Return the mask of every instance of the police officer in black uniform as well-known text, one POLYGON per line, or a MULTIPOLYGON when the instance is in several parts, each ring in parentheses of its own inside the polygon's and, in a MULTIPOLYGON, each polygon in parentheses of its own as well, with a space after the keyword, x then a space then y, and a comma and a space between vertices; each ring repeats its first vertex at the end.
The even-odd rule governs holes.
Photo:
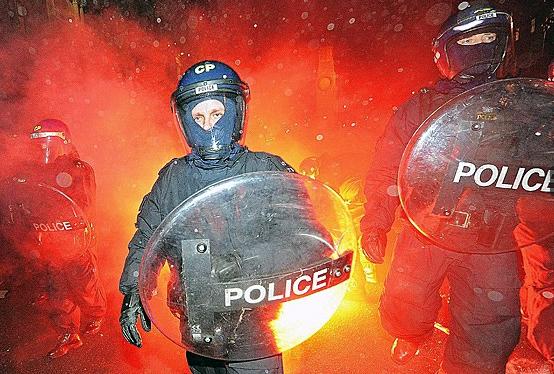
MULTIPOLYGON (((48 305, 50 317, 59 336, 57 344, 47 355, 51 358, 57 358, 82 345, 80 333, 87 335, 98 333, 106 311, 106 295, 98 276, 93 220, 94 215, 96 187, 93 169, 89 164, 79 158, 79 154, 72 142, 68 126, 62 121, 55 119, 45 119, 35 125, 31 134, 31 148, 28 162, 18 168, 17 177, 13 179, 20 184, 44 186, 44 191, 56 191, 57 196, 66 196, 69 203, 76 210, 80 212, 79 218, 88 222, 78 222, 84 227, 78 227, 77 222, 54 222, 35 223, 36 239, 32 244, 39 260, 46 268, 48 305), (80 324, 85 324, 81 332, 80 324)), ((42 205, 51 203, 40 199, 47 199, 47 195, 39 196, 26 195, 23 200, 35 202, 42 205)), ((65 208, 54 204, 52 207, 54 216, 65 208)), ((34 217, 39 220, 47 217, 34 217)), ((32 215, 37 212, 28 212, 32 215)))
MULTIPOLYGON (((508 358, 519 339, 520 324, 518 290, 520 285, 516 252, 488 255, 455 253, 433 245, 411 225, 406 222, 397 242, 391 267, 388 273, 380 303, 380 313, 383 326, 392 335, 396 337, 391 350, 392 359, 399 364, 404 364, 414 356, 425 339, 431 335, 441 303, 439 291, 444 279, 448 278, 451 287, 450 310, 452 321, 441 368, 442 372, 466 374, 504 373, 508 358)), ((511 41, 512 23, 510 15, 496 10, 484 1, 464 1, 459 4, 457 12, 444 23, 433 45, 434 60, 443 78, 433 88, 421 90, 399 108, 391 119, 378 143, 373 162, 366 179, 366 195, 365 216, 361 222, 363 250, 370 261, 382 264, 389 230, 395 218, 395 211, 399 203, 397 188, 397 173, 403 151, 415 131, 428 115, 451 98, 472 88, 496 79, 497 72, 507 55, 511 41)))
MULTIPOLYGON (((150 331, 151 324, 140 299, 138 289, 139 266, 145 247, 153 232, 167 215, 178 205, 190 196, 201 189, 226 178, 256 171, 272 171, 295 172, 292 168, 278 156, 262 152, 254 152, 239 143, 243 136, 249 88, 232 68, 221 62, 211 60, 199 62, 188 69, 181 78, 171 100, 173 111, 188 145, 192 148, 189 154, 171 161, 160 170, 158 179, 142 201, 136 223, 137 230, 129 245, 129 253, 126 259, 120 283, 120 290, 124 295, 120 321, 124 337, 130 343, 141 348, 142 340, 136 326, 139 315, 144 331, 150 331)), ((229 362, 215 360, 187 352, 187 360, 192 373, 283 373, 281 355, 251 361, 229 362)))

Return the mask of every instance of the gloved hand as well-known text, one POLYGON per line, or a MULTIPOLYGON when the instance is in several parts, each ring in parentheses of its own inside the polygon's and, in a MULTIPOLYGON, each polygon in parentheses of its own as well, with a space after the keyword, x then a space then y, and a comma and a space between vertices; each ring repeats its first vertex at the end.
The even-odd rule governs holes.
POLYGON ((364 255, 369 261, 373 263, 380 264, 384 262, 384 258, 387 241, 386 233, 381 230, 375 230, 362 233, 361 240, 361 247, 364 255))
POLYGON ((151 322, 144 309, 138 293, 133 292, 125 295, 124 297, 119 320, 124 338, 130 343, 140 348, 142 345, 142 340, 136 326, 138 316, 140 316, 142 328, 145 332, 149 332, 151 329, 151 322))

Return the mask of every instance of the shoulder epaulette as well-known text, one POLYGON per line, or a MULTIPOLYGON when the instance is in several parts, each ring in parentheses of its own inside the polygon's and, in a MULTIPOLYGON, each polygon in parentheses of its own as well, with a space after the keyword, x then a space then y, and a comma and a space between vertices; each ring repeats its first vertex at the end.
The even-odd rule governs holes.
POLYGON ((173 165, 174 165, 178 164, 179 160, 179 158, 174 158, 166 164, 159 170, 158 175, 160 175, 166 171, 167 169, 173 165))

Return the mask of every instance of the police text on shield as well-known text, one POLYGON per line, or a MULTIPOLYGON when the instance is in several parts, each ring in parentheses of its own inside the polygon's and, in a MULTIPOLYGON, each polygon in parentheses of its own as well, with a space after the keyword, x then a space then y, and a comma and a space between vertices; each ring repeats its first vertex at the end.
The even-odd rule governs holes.
POLYGON ((228 288, 225 289, 225 306, 228 307, 232 306, 232 303, 239 300, 253 305, 268 301, 285 300, 294 298, 326 287, 330 277, 330 268, 323 268, 313 273, 313 275, 305 274, 292 278, 286 279, 283 285, 281 281, 277 287, 275 282, 268 283, 266 286, 259 284, 255 284, 243 289, 238 287, 228 288))
POLYGON ((479 166, 469 162, 459 161, 457 169, 453 181, 455 183, 461 183, 462 178, 472 177, 475 184, 481 187, 486 187, 493 186, 497 188, 514 190, 521 189, 531 192, 537 191, 544 192, 554 192, 553 179, 554 170, 543 169, 538 167, 533 167, 529 168, 519 167, 514 177, 514 167, 504 166, 498 166, 491 164, 486 164, 479 166))

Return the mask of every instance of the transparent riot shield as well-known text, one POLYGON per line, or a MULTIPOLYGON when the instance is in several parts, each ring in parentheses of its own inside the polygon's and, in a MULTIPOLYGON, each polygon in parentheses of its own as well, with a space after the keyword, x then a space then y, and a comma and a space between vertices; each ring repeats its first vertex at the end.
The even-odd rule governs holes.
POLYGON ((317 332, 333 314, 345 293, 351 269, 356 236, 348 210, 338 195, 321 183, 295 174, 278 172, 256 172, 228 179, 210 186, 189 198, 171 212, 154 233, 146 248, 139 274, 139 286, 142 299, 148 313, 159 330, 174 342, 197 354, 223 360, 248 360, 277 354, 293 347, 317 332))
POLYGON ((498 81, 477 87, 456 97, 434 112, 421 126, 412 138, 405 151, 399 172, 400 197, 405 213, 418 230, 441 247, 463 253, 498 253, 512 251, 552 237, 554 230, 554 85, 547 81, 531 79, 512 79, 498 81), (514 240, 514 228, 523 223, 542 227, 531 228, 539 234, 529 243, 514 240))
POLYGON ((3 234, 25 258, 41 261, 54 265, 60 265, 83 254, 91 244, 93 235, 91 226, 86 216, 80 207, 67 195, 55 187, 21 178, 13 177, 2 182, 0 188, 0 228, 3 234))

